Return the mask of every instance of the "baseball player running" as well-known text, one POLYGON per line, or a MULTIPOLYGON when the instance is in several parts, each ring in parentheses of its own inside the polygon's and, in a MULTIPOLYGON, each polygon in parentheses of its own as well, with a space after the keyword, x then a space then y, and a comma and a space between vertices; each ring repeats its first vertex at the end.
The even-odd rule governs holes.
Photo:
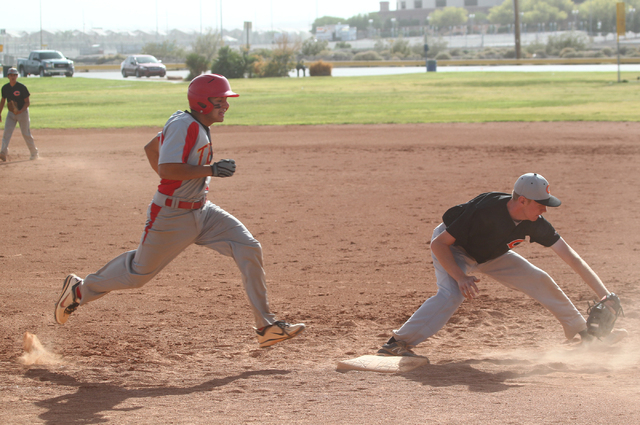
POLYGON ((64 281, 61 295, 55 307, 55 321, 63 325, 76 309, 115 290, 137 288, 149 281, 191 244, 201 245, 233 258, 238 266, 256 323, 256 331, 260 347, 266 347, 298 335, 305 329, 305 324, 292 324, 276 320, 269 309, 261 245, 238 219, 206 199, 211 177, 225 178, 233 176, 236 168, 234 159, 225 159, 212 163, 213 152, 209 126, 222 122, 230 106, 227 98, 240 96, 231 90, 228 80, 223 75, 207 74, 196 77, 190 84, 188 90, 189 112, 177 111, 169 119, 160 133, 144 147, 148 160, 161 179, 158 189, 148 209, 146 225, 137 249, 121 254, 96 272, 82 279, 72 274, 64 281))
POLYGON ((571 248, 542 215, 550 207, 560 207, 561 201, 550 194, 548 182, 542 175, 528 172, 517 179, 512 194, 494 192, 484 193, 466 203, 450 208, 443 216, 443 222, 435 228, 431 241, 431 250, 437 281, 437 294, 426 301, 378 351, 378 355, 395 356, 415 356, 412 348, 436 333, 443 327, 465 299, 473 299, 480 293, 477 284, 480 280, 471 273, 480 272, 511 288, 525 293, 540 303, 552 313, 562 325, 566 338, 571 339, 579 333, 583 341, 594 338, 587 332, 587 323, 569 299, 549 275, 512 250, 529 236, 529 240, 550 248, 577 273, 600 298, 607 297, 610 293, 597 275, 581 257, 571 248))

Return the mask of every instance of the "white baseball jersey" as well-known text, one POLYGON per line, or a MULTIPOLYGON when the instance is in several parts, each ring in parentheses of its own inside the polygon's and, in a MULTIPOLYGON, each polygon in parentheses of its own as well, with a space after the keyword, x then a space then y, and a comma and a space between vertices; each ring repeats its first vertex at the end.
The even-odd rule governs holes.
MULTIPOLYGON (((160 134, 159 164, 174 163, 186 163, 192 165, 202 165, 209 164, 213 156, 209 129, 198 122, 188 112, 177 111, 168 120, 160 134)), ((181 199, 196 201, 203 198, 208 191, 210 177, 202 178, 181 181, 162 179, 158 187, 158 191, 165 195, 181 199)))

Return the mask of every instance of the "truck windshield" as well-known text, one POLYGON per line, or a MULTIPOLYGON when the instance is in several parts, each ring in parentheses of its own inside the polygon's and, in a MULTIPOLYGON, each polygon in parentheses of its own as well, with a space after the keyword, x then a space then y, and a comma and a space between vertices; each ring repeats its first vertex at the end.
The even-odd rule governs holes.
POLYGON ((61 53, 57 52, 41 52, 39 55, 40 59, 65 59, 63 55, 61 53))
POLYGON ((158 61, 155 57, 151 56, 138 56, 137 55, 136 60, 138 63, 157 63, 158 61))

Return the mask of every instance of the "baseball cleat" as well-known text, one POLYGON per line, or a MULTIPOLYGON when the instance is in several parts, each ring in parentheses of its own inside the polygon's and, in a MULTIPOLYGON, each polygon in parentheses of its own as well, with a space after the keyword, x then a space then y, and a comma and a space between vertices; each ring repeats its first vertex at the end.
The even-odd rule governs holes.
POLYGON ((301 333, 305 328, 305 324, 290 324, 284 321, 276 321, 271 325, 255 330, 258 335, 258 340, 260 348, 264 348, 285 340, 292 338, 301 333))
POLYGON ((6 158, 6 154, 2 153, 0 153, 0 160, 3 160, 1 161, 6 162, 7 156, 6 158))
POLYGON ((378 350, 377 355, 382 356, 396 356, 419 357, 423 357, 417 355, 411 350, 411 346, 407 345, 407 343, 403 341, 394 341, 396 342, 388 343, 384 344, 380 350, 378 350))
POLYGON ((65 280, 63 286, 61 295, 55 307, 54 316, 57 323, 62 324, 66 323, 70 315, 78 308, 80 296, 79 287, 83 281, 82 279, 71 273, 65 280))
POLYGON ((30 160, 37 160, 39 158, 39 154, 38 153, 34 153, 36 154, 32 154, 30 157, 30 160))

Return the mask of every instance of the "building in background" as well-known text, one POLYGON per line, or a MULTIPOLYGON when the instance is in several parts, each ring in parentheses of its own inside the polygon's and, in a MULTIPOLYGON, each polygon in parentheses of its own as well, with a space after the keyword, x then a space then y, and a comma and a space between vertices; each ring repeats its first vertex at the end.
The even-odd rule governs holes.
POLYGON ((379 17, 384 21, 393 18, 397 20, 412 21, 418 20, 422 26, 428 15, 435 10, 447 7, 455 7, 467 9, 471 13, 479 11, 487 13, 490 8, 502 4, 505 0, 398 0, 396 3, 396 10, 389 10, 390 1, 380 1, 379 17))

